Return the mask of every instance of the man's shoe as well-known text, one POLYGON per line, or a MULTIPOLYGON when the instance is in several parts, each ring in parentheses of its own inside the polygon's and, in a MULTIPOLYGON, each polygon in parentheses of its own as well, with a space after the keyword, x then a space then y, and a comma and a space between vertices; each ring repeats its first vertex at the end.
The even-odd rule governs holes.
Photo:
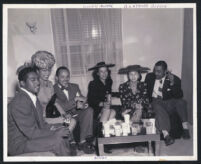
POLYGON ((188 129, 183 129, 183 134, 182 135, 183 139, 190 139, 190 134, 188 129))
POLYGON ((145 151, 145 147, 143 146, 136 146, 134 147, 134 151, 136 151, 138 153, 144 153, 145 151))
POLYGON ((70 155, 73 156, 77 156, 77 147, 76 143, 70 143, 70 148, 71 152, 70 155))
POLYGON ((95 151, 94 145, 90 144, 92 143, 85 142, 84 143, 80 143, 79 145, 79 149, 81 150, 86 154, 93 154, 95 151))
POLYGON ((170 145, 174 143, 174 139, 168 135, 164 138, 164 139, 166 146, 170 145))

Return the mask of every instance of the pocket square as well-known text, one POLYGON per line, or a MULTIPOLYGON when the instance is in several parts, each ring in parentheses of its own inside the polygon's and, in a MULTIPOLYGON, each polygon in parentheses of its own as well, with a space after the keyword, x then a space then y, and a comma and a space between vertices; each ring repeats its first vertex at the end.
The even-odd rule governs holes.
POLYGON ((172 89, 168 88, 167 87, 167 91, 170 91, 172 89))

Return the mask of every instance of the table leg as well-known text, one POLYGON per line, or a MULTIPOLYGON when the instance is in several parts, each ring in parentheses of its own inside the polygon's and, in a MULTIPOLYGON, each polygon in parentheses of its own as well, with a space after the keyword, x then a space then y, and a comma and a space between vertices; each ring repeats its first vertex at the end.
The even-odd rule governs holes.
POLYGON ((104 145, 102 144, 98 144, 99 156, 103 156, 104 154, 104 145))
POLYGON ((160 148, 161 146, 160 141, 155 141, 155 156, 160 156, 160 148))
POLYGON ((152 148, 151 141, 148 141, 148 153, 150 157, 152 154, 152 148))

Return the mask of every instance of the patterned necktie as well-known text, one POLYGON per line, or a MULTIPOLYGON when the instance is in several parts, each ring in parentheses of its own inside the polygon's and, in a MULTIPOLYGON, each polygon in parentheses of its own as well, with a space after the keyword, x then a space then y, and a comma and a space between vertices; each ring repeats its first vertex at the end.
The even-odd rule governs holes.
POLYGON ((160 80, 158 91, 157 99, 158 97, 158 99, 162 99, 162 82, 164 81, 160 80))

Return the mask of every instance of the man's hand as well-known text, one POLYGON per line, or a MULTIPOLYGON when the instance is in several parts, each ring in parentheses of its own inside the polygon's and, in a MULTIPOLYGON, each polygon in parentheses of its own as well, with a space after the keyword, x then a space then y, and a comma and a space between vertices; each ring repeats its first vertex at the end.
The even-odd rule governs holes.
POLYGON ((64 127, 60 128, 55 130, 55 137, 63 137, 71 135, 70 134, 70 132, 68 128, 64 127))
POLYGON ((64 120, 63 119, 64 123, 66 121, 71 121, 72 117, 71 114, 65 114, 63 118, 64 120))
POLYGON ((167 75, 168 79, 170 80, 170 84, 171 86, 174 85, 174 75, 169 71, 168 70, 167 75))

